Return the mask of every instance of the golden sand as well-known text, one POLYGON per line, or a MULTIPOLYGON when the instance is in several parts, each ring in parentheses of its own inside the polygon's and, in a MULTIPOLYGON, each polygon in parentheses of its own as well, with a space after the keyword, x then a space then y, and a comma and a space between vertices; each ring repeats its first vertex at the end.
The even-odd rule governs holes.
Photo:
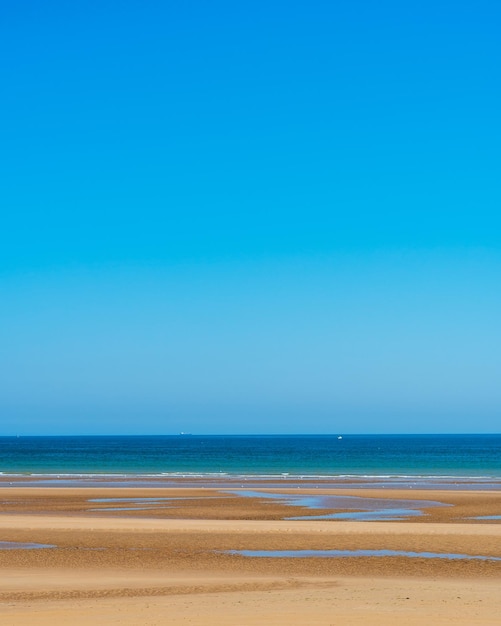
MULTIPOLYGON (((231 550, 380 550, 466 554, 501 557, 501 522, 481 522, 471 517, 501 514, 501 493, 495 492, 341 490, 341 495, 440 501, 453 506, 427 508, 424 516, 400 522, 373 522, 309 520, 287 521, 283 518, 319 513, 274 501, 240 497, 218 489, 104 489, 22 488, 15 486, 0 489, 0 541, 54 544, 54 549, 0 550, 0 625, 190 624, 204 626, 224 624, 358 624, 455 625, 501 624, 501 561, 431 559, 400 557, 307 558, 251 558, 226 553, 231 550), (186 498, 159 503, 167 508, 125 511, 126 503, 90 503, 91 498, 186 498)), ((314 490, 315 496, 322 492, 335 494, 336 490, 314 490)))

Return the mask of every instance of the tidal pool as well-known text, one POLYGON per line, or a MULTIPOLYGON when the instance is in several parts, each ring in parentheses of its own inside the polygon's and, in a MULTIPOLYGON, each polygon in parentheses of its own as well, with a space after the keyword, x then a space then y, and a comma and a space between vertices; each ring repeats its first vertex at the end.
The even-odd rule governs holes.
POLYGON ((4 541, 0 541, 0 550, 29 549, 41 549, 56 548, 56 545, 33 543, 18 542, 4 541))
POLYGON ((156 510, 174 508, 169 506, 135 506, 131 507, 113 507, 91 508, 86 510, 90 512, 113 511, 135 511, 156 510))
POLYGON ((272 493, 241 489, 243 490, 225 490, 225 492, 244 497, 267 499, 287 505, 307 508, 312 510, 319 509, 343 509, 343 512, 336 512, 319 515, 307 515, 285 518, 289 520, 325 520, 332 519, 356 521, 398 521, 406 518, 424 515, 422 509, 432 507, 450 505, 435 501, 373 498, 356 496, 332 495, 311 495, 272 493))
POLYGON ((463 560, 501 561, 501 557, 490 556, 449 553, 417 552, 392 550, 282 550, 232 550, 224 552, 227 554, 248 557, 261 558, 265 557, 272 558, 330 558, 375 557, 400 557, 415 558, 438 559, 463 560))
MULTIPOLYGON (((197 500, 199 499, 190 495, 185 497, 141 497, 119 498, 96 498, 87 500, 89 503, 100 504, 126 504, 130 506, 106 507, 94 508, 86 509, 90 512, 109 511, 134 511, 155 510, 171 508, 174 507, 165 504, 171 501, 188 500, 197 500)), ((214 498, 218 496, 207 496, 207 498, 214 498)))
POLYGON ((95 503, 136 503, 154 503, 162 501, 166 501, 180 499, 184 499, 186 498, 166 497, 131 497, 129 498, 101 498, 89 499, 88 502, 95 503))

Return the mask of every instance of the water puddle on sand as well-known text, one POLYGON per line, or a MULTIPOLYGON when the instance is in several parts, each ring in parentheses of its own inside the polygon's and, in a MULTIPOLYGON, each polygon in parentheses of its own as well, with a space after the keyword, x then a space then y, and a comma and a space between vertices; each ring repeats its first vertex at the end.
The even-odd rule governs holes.
MULTIPOLYGON (((100 504, 126 504, 130 506, 104 507, 86 509, 90 512, 113 511, 141 511, 174 508, 173 506, 165 506, 166 502, 184 500, 182 501, 198 500, 198 498, 191 496, 183 497, 141 497, 119 498, 97 498, 88 500, 89 503, 100 504)), ((204 499, 220 498, 220 496, 204 496, 204 499)))
POLYGON ((175 507, 165 506, 149 506, 145 507, 137 506, 131 507, 113 507, 91 508, 86 510, 90 512, 111 511, 141 511, 152 510, 169 509, 175 507))
POLYGON ((97 498, 88 500, 89 503, 100 504, 126 504, 129 506, 104 507, 86 509, 90 512, 113 511, 140 511, 173 508, 169 505, 165 506, 165 503, 172 500, 180 499, 182 498, 158 497, 131 497, 129 498, 97 498))
POLYGON ((367 521, 399 521, 405 518, 425 515, 422 511, 415 509, 393 508, 388 509, 368 511, 360 511, 335 513, 313 516, 305 516, 285 518, 288 520, 332 520, 367 521))
MULTIPOLYGON (((437 501, 427 501, 396 499, 384 499, 354 496, 332 495, 309 495, 273 493, 242 489, 236 490, 226 490, 221 490, 221 494, 274 501, 281 504, 306 508, 311 510, 330 509, 334 512, 320 515, 307 515, 285 518, 289 520, 339 520, 362 521, 398 521, 411 517, 424 516, 423 508, 439 506, 451 506, 437 501), (335 512, 336 510, 342 509, 342 512, 335 512)), ((112 511, 141 511, 174 508, 167 503, 181 500, 186 501, 197 501, 198 497, 188 496, 182 497, 155 497, 101 498, 89 499, 89 503, 100 504, 122 504, 127 506, 100 507, 88 509, 89 512, 112 511)), ((222 498, 218 496, 204 496, 204 500, 222 498)))
POLYGON ((26 550, 35 549, 43 549, 56 548, 56 545, 33 543, 16 542, 4 541, 0 541, 0 550, 7 550, 22 549, 26 550))
POLYGON ((287 550, 283 551, 275 550, 232 550, 224 552, 225 554, 236 555, 247 557, 261 558, 265 557, 272 558, 336 558, 369 557, 401 557, 414 558, 437 559, 462 560, 501 561, 501 557, 448 553, 416 552, 389 550, 287 550))
POLYGON ((337 512, 319 515, 307 515, 285 518, 289 520, 329 520, 372 521, 398 521, 411 517, 424 516, 422 509, 432 507, 450 505, 435 501, 372 498, 356 496, 330 495, 309 495, 274 493, 246 490, 224 490, 224 492, 244 497, 267 499, 286 505, 308 508, 312 510, 319 509, 343 509, 343 512, 337 512))
POLYGON ((101 498, 89 499, 88 502, 95 503, 155 503, 163 501, 168 501, 173 500, 184 499, 186 498, 166 497, 133 497, 129 498, 101 498))
POLYGON ((501 520, 501 515, 487 515, 485 516, 478 516, 469 518, 469 519, 484 520, 501 520))
POLYGON ((205 496, 201 497, 193 496, 179 496, 177 497, 141 497, 119 498, 101 498, 89 499, 88 502, 95 503, 128 503, 126 502, 135 503, 155 503, 163 501, 189 500, 210 499, 220 499, 221 496, 205 496))

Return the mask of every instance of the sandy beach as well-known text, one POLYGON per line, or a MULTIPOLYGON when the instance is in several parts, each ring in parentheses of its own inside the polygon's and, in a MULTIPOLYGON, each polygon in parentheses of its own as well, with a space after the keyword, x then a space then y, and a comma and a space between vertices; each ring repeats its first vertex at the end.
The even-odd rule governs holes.
MULTIPOLYGON (((343 494, 383 501, 403 499, 426 504, 421 515, 400 521, 292 520, 286 518, 318 514, 318 510, 289 505, 280 500, 239 495, 222 488, 171 489, 37 488, 4 485, 0 491, 0 540, 11 548, 0 550, 0 623, 11 626, 26 624, 173 624, 354 624, 500 624, 501 604, 501 559, 501 522, 495 519, 471 519, 501 514, 501 493, 476 491, 342 490, 343 494), (240 550, 269 551, 320 550, 369 551, 376 550, 399 551, 413 556, 366 556, 293 558, 249 557, 231 552, 240 550), (425 558, 428 553, 490 558, 425 558), (27 549, 15 544, 45 544, 55 547, 27 549), (430 500, 443 506, 429 506, 430 500)), ((314 495, 336 495, 342 492, 331 489, 314 489, 314 495)), ((280 494, 297 492, 283 488, 280 494)))

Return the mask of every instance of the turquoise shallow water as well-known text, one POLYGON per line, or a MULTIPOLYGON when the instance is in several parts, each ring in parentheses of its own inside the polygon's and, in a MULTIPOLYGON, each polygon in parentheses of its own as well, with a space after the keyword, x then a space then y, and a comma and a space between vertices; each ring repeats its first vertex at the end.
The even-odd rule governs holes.
POLYGON ((491 435, 353 435, 270 436, 203 436, 111 437, 0 437, 0 472, 7 474, 125 475, 204 476, 347 477, 424 477, 470 479, 477 480, 488 478, 501 479, 501 434, 491 435))

